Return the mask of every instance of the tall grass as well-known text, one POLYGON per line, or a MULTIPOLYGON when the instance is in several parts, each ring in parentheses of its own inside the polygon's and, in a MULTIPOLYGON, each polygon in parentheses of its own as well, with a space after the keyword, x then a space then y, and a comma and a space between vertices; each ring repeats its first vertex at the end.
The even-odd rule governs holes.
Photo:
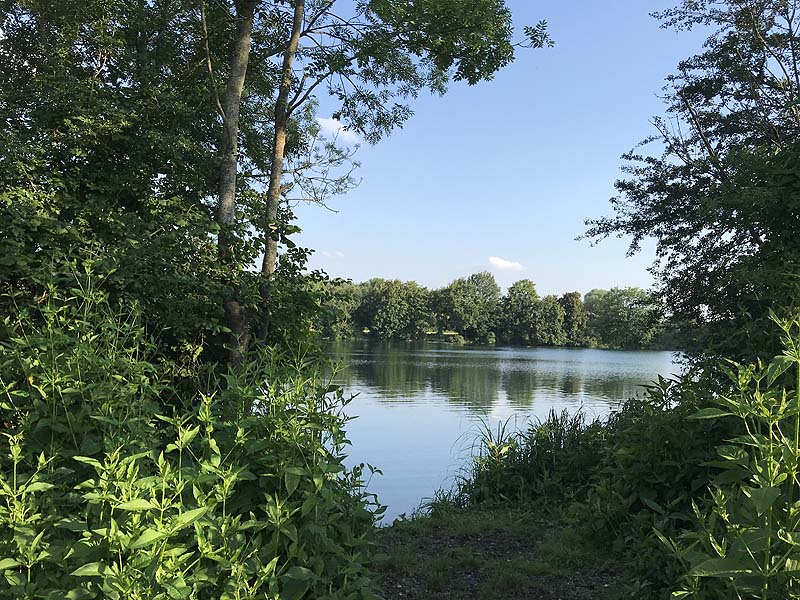
POLYGON ((535 500, 543 504, 563 501, 563 493, 576 494, 588 481, 586 477, 596 465, 601 455, 605 429, 598 419, 588 422, 583 412, 571 413, 567 411, 558 412, 551 410, 547 418, 519 431, 514 429, 509 420, 499 422, 494 428, 485 420, 481 424, 473 454, 464 472, 456 480, 455 488, 447 495, 448 501, 461 507, 488 504, 497 504, 535 500))
POLYGON ((706 498, 705 486, 711 479, 714 468, 706 463, 714 457, 715 445, 732 430, 729 423, 687 419, 703 404, 703 389, 688 379, 659 379, 605 420, 588 420, 583 413, 551 412, 547 418, 518 431, 505 424, 496 429, 483 428, 475 455, 453 489, 438 496, 431 505, 432 511, 453 507, 510 507, 541 511, 543 515, 564 521, 586 538, 593 538, 618 553, 619 561, 629 571, 631 594, 638 598, 666 598, 683 571, 680 562, 659 540, 656 530, 678 535, 692 526, 692 499, 706 498))

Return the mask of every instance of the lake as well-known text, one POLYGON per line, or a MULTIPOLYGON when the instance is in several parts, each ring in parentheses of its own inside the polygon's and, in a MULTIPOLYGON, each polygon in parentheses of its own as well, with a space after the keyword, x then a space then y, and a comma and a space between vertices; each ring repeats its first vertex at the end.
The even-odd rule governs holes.
POLYGON ((480 424, 488 422, 493 428, 508 419, 519 429, 530 420, 545 418, 551 409, 575 411, 582 409, 590 416, 603 416, 628 398, 641 392, 641 386, 655 380, 659 374, 668 376, 680 370, 671 352, 552 348, 464 347, 432 343, 384 343, 360 341, 332 343, 328 351, 345 366, 337 379, 347 392, 358 396, 347 406, 347 414, 357 417, 346 427, 351 441, 347 464, 369 463, 384 472, 373 477, 368 487, 388 508, 383 521, 389 523, 397 516, 410 513, 436 490, 449 485, 470 454, 480 424))

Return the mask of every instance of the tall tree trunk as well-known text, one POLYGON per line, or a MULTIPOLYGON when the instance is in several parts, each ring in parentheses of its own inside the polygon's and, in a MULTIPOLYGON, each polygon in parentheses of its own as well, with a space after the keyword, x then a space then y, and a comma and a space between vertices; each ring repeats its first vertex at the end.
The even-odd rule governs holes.
MULTIPOLYGON (((261 271, 262 277, 267 278, 275 271, 276 264, 278 240, 271 235, 271 226, 276 220, 281 194, 281 184, 288 122, 290 115, 289 98, 292 82, 292 66, 299 44, 305 17, 305 0, 295 0, 292 28, 289 42, 283 54, 281 82, 275 105, 274 114, 275 127, 272 159, 267 197, 266 214, 266 238, 261 271)), ((269 325, 269 296, 266 282, 261 285, 260 290, 264 312, 264 319, 259 337, 266 337, 269 325)))
POLYGON ((239 120, 241 99, 249 59, 254 13, 259 0, 243 0, 236 3, 237 21, 229 74, 222 106, 223 114, 223 129, 220 156, 217 221, 220 227, 218 250, 221 264, 228 270, 227 292, 223 301, 226 323, 231 332, 229 343, 229 361, 235 366, 239 365, 248 347, 250 335, 245 308, 242 303, 240 286, 237 280, 239 267, 236 263, 234 226, 235 221, 239 120))

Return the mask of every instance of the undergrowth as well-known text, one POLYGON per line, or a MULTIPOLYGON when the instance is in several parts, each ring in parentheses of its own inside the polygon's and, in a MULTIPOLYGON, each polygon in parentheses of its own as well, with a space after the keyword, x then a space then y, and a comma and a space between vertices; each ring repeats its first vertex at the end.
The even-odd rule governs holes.
POLYGON ((88 277, 65 296, 54 291, 3 319, 0 331, 0 598, 159 600, 164 599, 353 599, 374 597, 370 574, 376 504, 363 490, 362 468, 348 470, 343 463, 346 397, 322 374, 321 360, 314 355, 287 356, 273 349, 263 349, 237 372, 212 364, 172 370, 160 361, 154 345, 142 329, 135 306, 112 306, 88 277))

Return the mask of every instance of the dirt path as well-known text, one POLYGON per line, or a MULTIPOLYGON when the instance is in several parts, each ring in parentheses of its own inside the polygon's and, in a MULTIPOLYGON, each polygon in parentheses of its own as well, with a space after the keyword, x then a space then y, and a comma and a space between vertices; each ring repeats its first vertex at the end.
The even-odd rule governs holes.
POLYGON ((381 531, 380 544, 387 558, 382 562, 383 592, 385 600, 608 600, 619 597, 619 574, 614 571, 596 548, 587 548, 586 543, 569 531, 538 520, 530 513, 470 511, 404 521, 381 531))

